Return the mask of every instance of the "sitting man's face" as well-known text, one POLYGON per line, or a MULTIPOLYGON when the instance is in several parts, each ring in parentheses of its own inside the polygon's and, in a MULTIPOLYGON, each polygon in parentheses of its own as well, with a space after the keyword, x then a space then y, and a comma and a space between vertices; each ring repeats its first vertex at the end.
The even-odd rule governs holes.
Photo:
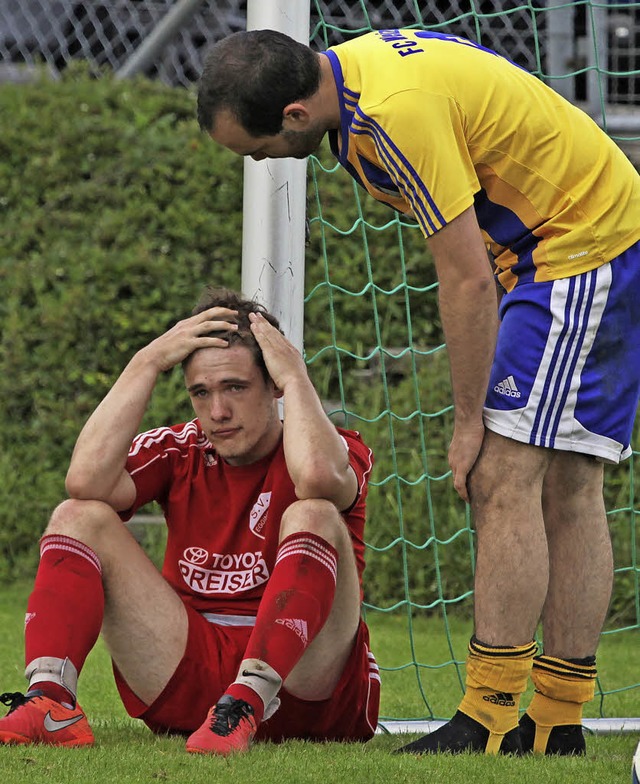
POLYGON ((250 350, 241 344, 226 348, 207 348, 196 351, 187 361, 184 368, 185 383, 195 412, 205 433, 220 456, 231 465, 242 465, 252 463, 267 455, 275 448, 281 433, 281 426, 277 404, 278 392, 271 381, 265 379, 250 350))

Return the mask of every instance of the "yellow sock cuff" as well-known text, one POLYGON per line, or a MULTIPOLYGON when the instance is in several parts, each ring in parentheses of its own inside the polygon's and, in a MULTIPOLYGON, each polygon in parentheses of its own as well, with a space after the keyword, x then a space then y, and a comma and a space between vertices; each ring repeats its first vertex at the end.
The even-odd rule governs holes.
POLYGON ((595 658, 585 659, 578 662, 541 655, 534 659, 531 677, 537 692, 552 700, 577 704, 581 705, 593 699, 595 692, 595 681, 597 673, 595 662, 595 658))
POLYGON ((467 668, 466 681, 467 688, 485 688, 502 692, 520 694, 525 691, 537 647, 535 641, 523 646, 489 646, 479 641, 474 637, 469 644, 469 654, 467 660, 467 668))
POLYGON ((534 656, 537 651, 537 644, 534 640, 522 646, 493 646, 482 642, 474 636, 470 640, 468 648, 470 653, 475 653, 479 655, 485 655, 494 657, 523 658, 527 658, 530 656, 534 656))

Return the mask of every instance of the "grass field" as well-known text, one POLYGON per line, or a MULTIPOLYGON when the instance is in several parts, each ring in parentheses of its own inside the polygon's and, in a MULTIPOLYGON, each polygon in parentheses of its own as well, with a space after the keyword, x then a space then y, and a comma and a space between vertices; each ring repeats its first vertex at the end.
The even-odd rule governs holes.
MULTIPOLYGON (((631 758, 639 738, 630 734, 588 737, 588 757, 579 759, 484 757, 470 755, 415 758, 390 754, 412 736, 379 735, 366 745, 314 744, 291 742, 280 745, 258 745, 247 755, 231 759, 206 758, 187 754, 181 739, 154 737, 142 724, 127 717, 119 701, 111 676, 109 660, 101 642, 89 657, 81 678, 80 701, 90 718, 96 737, 96 746, 90 749, 55 749, 43 747, 0 747, 0 784, 42 784, 80 784, 110 782, 130 782, 208 784, 218 781, 228 784, 352 784, 420 782, 434 783, 479 782, 490 784, 561 784, 578 782, 608 784, 630 781, 631 758)), ((24 609, 30 585, 22 584, 3 589, 0 599, 0 625, 4 632, 0 641, 0 691, 23 691, 22 628, 24 609)), ((409 668, 383 674, 382 714, 390 716, 424 716, 424 706, 417 690, 415 670, 409 668)), ((370 615, 373 647, 382 666, 394 668, 408 661, 406 630, 400 620, 370 615)), ((605 680, 636 683, 638 635, 624 642, 618 637, 604 638, 600 654, 600 664, 605 680)), ((453 711, 461 693, 454 673, 446 677, 426 677, 433 701, 453 711)), ((608 715, 639 716, 638 688, 611 696, 608 715)), ((415 645, 426 657, 437 659, 444 644, 425 622, 417 627, 415 645)), ((469 632, 468 625, 460 621, 452 626, 453 650, 463 652, 469 632)), ((597 716, 597 706, 590 706, 589 716, 597 716)))

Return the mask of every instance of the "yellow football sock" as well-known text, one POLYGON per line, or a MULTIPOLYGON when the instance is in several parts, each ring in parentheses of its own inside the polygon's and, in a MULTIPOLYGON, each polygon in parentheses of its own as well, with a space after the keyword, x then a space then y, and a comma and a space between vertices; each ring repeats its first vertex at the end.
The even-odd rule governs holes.
POLYGON ((518 725, 518 709, 521 694, 525 691, 533 660, 537 647, 535 641, 523 646, 489 646, 472 637, 469 646, 469 654, 467 659, 466 692, 459 707, 460 711, 477 721, 489 730, 490 734, 485 753, 498 753, 504 735, 518 725))
POLYGON ((580 660, 567 660, 541 655, 534 659, 531 676, 535 687, 534 695, 526 712, 536 725, 533 751, 545 753, 549 736, 554 726, 569 725, 580 725, 582 720, 583 706, 594 697, 596 675, 595 656, 580 660))

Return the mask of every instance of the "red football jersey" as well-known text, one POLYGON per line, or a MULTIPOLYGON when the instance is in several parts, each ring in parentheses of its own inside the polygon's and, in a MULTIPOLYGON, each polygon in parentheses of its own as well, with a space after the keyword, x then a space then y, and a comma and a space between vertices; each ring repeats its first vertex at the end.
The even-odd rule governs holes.
MULTIPOLYGON (((281 517, 287 507, 297 500, 285 460, 282 441, 272 454, 250 465, 232 466, 220 458, 195 419, 190 422, 156 429, 137 435, 132 444, 125 467, 136 484, 137 494, 133 507, 121 515, 126 521, 142 506, 155 499, 163 509, 168 529, 168 537, 162 572, 164 577, 185 601, 198 611, 236 615, 255 615, 266 584, 273 570, 278 543, 281 517)), ((367 482, 373 463, 372 453, 356 431, 338 429, 348 449, 350 463, 358 479, 359 491, 354 504, 343 516, 351 534, 361 585, 364 568, 364 531, 367 482)))

